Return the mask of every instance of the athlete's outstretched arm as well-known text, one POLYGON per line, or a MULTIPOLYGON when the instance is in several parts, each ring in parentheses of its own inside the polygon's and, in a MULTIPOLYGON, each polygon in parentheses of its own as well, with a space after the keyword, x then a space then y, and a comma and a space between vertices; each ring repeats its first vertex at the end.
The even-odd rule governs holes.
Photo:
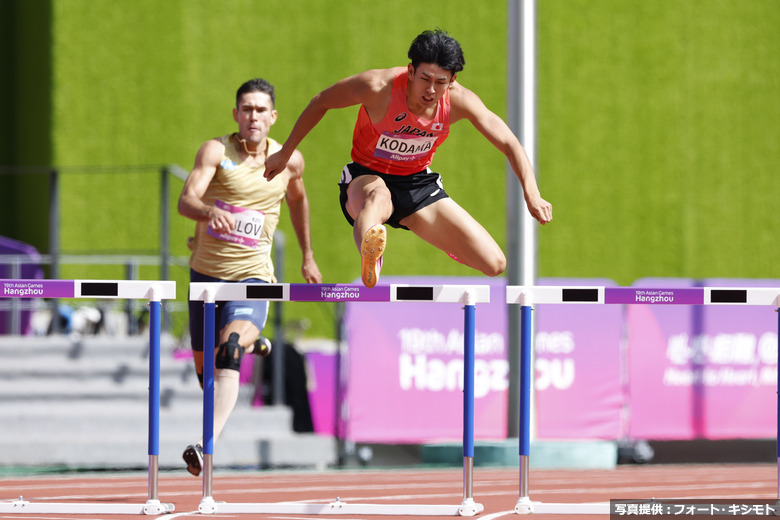
POLYGON ((343 108, 360 104, 372 104, 387 84, 387 78, 393 78, 392 69, 374 69, 341 80, 314 96, 298 118, 290 134, 283 145, 281 150, 269 156, 266 160, 265 178, 270 180, 283 171, 293 152, 310 131, 317 125, 329 110, 343 108))
POLYGON ((456 83, 452 90, 451 95, 453 121, 464 118, 469 120, 490 142, 506 156, 515 174, 518 178, 522 186, 527 207, 531 215, 542 225, 552 220, 552 205, 541 197, 533 168, 523 147, 506 123, 497 115, 488 109, 476 94, 456 83))

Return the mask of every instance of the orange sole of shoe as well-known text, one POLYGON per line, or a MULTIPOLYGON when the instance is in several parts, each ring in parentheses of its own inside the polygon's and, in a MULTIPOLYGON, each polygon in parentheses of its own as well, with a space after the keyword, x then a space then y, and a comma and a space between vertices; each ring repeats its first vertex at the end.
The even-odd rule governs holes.
POLYGON ((361 276, 363 282, 366 287, 372 288, 377 284, 379 276, 377 265, 385 250, 386 246, 386 229, 384 225, 377 225, 372 227, 365 233, 361 246, 362 269, 361 276))

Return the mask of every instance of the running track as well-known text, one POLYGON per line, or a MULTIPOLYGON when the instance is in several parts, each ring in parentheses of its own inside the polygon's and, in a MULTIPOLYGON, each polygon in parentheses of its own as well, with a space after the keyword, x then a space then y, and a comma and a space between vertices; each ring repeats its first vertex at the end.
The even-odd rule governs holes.
MULTIPOLYGON (((767 499, 773 501, 777 498, 777 467, 769 464, 713 464, 709 465, 628 465, 609 470, 530 470, 530 500, 548 503, 605 502, 611 499, 669 498, 767 499)), ((458 505, 463 500, 462 469, 404 469, 380 470, 367 469, 319 472, 295 471, 214 472, 213 497, 216 501, 235 503, 257 503, 290 501, 328 503, 338 498, 347 503, 387 504, 392 503, 458 505)), ((144 473, 47 476, 0 478, 0 500, 5 501, 21 497, 31 502, 145 503, 147 496, 147 479, 144 473)), ((169 520, 197 518, 299 520, 321 518, 325 520, 398 519, 402 516, 327 515, 229 514, 200 515, 198 508, 202 495, 202 480, 182 472, 160 472, 159 495, 161 501, 174 503, 175 512, 159 517, 139 515, 0 514, 0 519, 51 520, 70 519, 111 520, 164 518, 169 520)), ((513 511, 518 495, 518 470, 511 468, 478 468, 474 469, 474 500, 484 505, 485 511, 473 518, 487 520, 503 519, 519 520, 513 511)), ((562 520, 572 515, 535 514, 531 516, 548 520, 562 520)), ((576 515, 575 519, 606 518, 610 515, 576 515)), ((442 517, 410 516, 405 518, 425 520, 442 517)))

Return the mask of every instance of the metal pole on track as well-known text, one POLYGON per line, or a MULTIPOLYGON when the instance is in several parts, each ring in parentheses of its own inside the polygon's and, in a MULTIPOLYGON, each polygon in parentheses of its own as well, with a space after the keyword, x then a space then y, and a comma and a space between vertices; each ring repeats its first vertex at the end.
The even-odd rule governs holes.
POLYGON ((463 404, 463 500, 458 510, 460 516, 473 516, 483 511, 485 507, 475 502, 473 498, 474 435, 475 377, 475 316, 476 308, 474 295, 468 290, 465 295, 464 318, 464 381, 463 404))
POLYGON ((531 389, 533 372, 531 368, 532 310, 531 305, 521 305, 521 312, 520 387, 519 428, 519 457, 520 461, 519 474, 519 499, 514 509, 519 513, 530 513, 529 480, 530 456, 531 404, 531 389))
POLYGON ((150 301, 150 323, 149 386, 149 417, 148 436, 149 473, 148 500, 158 500, 159 419, 160 411, 160 330, 161 326, 160 317, 161 302, 157 301, 150 301))
POLYGON ((474 452, 474 389, 475 345, 474 339, 475 325, 475 305, 465 305, 464 310, 464 369, 463 420, 463 438, 464 492, 463 496, 464 502, 473 498, 473 474, 474 452))
MULTIPOLYGON (((508 31, 507 54, 507 122, 525 149, 531 163, 536 171, 537 133, 537 97, 536 0, 507 0, 508 31)), ((507 163, 506 173, 507 251, 507 271, 508 285, 534 286, 537 278, 537 224, 526 209, 522 187, 511 167, 507 163)), ((508 327, 510 374, 510 387, 507 412, 508 436, 513 437, 519 433, 514 429, 518 423, 517 415, 519 394, 518 389, 518 346, 520 341, 519 310, 511 305, 508 309, 508 327)))
POLYGON ((162 302, 153 288, 149 304, 150 308, 150 323, 149 338, 150 342, 149 361, 149 426, 148 453, 149 457, 148 480, 148 498, 144 508, 144 515, 157 515, 174 511, 176 507, 171 503, 161 503, 159 499, 159 442, 160 420, 160 389, 161 371, 160 362, 161 358, 162 302))
POLYGON ((215 505, 212 497, 214 441, 213 437, 214 421, 214 389, 215 357, 215 301, 205 301, 204 306, 204 339, 203 362, 203 391, 204 395, 203 406, 203 498, 199 508, 201 513, 207 512, 211 513, 215 512, 215 505))

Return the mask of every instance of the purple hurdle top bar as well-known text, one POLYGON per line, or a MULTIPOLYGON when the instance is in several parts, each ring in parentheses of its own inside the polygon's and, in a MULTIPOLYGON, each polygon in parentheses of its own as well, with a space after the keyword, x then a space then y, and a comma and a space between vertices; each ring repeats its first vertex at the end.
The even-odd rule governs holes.
POLYGON ((389 302, 391 298, 391 290, 390 285, 378 286, 371 289, 358 285, 350 284, 294 284, 290 286, 290 300, 304 302, 355 301, 389 302))
POLYGON ((622 287, 605 287, 605 304, 669 304, 692 305, 700 305, 704 303, 704 288, 677 288, 665 289, 622 287))
POLYGON ((46 280, 2 279, 0 282, 0 297, 9 298, 72 298, 75 294, 75 282, 72 280, 46 280))

